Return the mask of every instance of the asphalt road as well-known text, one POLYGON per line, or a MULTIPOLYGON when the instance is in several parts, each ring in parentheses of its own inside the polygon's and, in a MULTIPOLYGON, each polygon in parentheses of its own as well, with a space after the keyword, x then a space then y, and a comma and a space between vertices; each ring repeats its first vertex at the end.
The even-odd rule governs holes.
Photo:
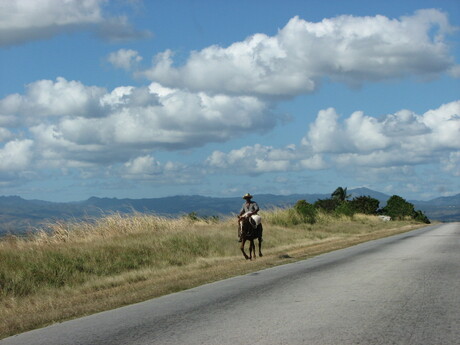
POLYGON ((108 344, 114 345, 167 344, 268 344, 272 345, 281 344, 424 344, 460 344, 460 222, 426 227, 426 228, 318 256, 314 258, 241 276, 133 305, 25 333, 0 341, 0 345, 15 344, 27 345, 108 344))

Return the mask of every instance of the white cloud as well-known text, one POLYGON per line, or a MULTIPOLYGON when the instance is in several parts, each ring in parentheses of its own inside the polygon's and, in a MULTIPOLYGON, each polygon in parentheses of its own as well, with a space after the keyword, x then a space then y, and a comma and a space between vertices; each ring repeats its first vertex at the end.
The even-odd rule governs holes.
POLYGON ((220 172, 228 171, 244 174, 258 174, 270 172, 283 172, 305 170, 321 170, 333 166, 343 171, 351 171, 368 176, 372 170, 378 176, 386 174, 382 171, 406 171, 412 166, 436 163, 441 163, 446 171, 458 175, 458 152, 460 145, 460 101, 455 101, 441 106, 422 115, 418 115, 408 110, 402 110, 378 119, 357 111, 342 121, 334 109, 330 108, 320 111, 305 137, 300 140, 301 145, 297 146, 293 144, 283 148, 259 145, 247 146, 227 152, 215 151, 206 159, 206 164, 220 172))
POLYGON ((354 148, 360 152, 371 151, 382 149, 384 149, 390 145, 391 141, 383 132, 383 126, 378 120, 372 117, 364 115, 362 111, 356 111, 345 121, 346 133, 347 137, 350 138, 354 148))
POLYGON ((124 164, 127 173, 130 174, 136 175, 143 174, 141 175, 148 174, 155 174, 161 171, 160 164, 159 162, 155 160, 153 156, 147 155, 145 156, 137 157, 124 164))
MULTIPOLYGON (((187 175, 191 180, 193 174, 189 169, 172 162, 160 163, 150 154, 156 150, 175 150, 199 147, 211 142, 222 142, 251 133, 267 131, 275 126, 277 119, 272 112, 269 104, 256 97, 198 93, 167 87, 154 83, 144 87, 122 86, 109 92, 103 88, 85 85, 58 77, 55 81, 41 80, 28 85, 25 94, 9 95, 0 100, 0 138, 5 144, 1 154, 3 171, 12 171, 33 166, 40 168, 71 168, 94 169, 122 163, 123 176, 130 178, 154 178, 157 170, 161 176, 170 173, 182 182, 187 175)), ((298 138, 300 145, 293 144, 282 148, 260 145, 248 146, 228 152, 214 151, 206 161, 205 166, 213 171, 229 171, 245 174, 325 169, 333 164, 341 169, 349 169, 413 166, 437 162, 454 175, 458 173, 458 158, 455 153, 460 150, 460 101, 454 101, 419 115, 407 109, 378 118, 356 111, 344 119, 332 108, 321 110, 303 138, 298 138)))
POLYGON ((163 163, 157 160, 151 155, 144 155, 132 159, 124 164, 121 172, 123 177, 130 179, 153 180, 169 180, 167 179, 178 181, 182 175, 186 175, 187 167, 183 164, 170 161, 163 163))
POLYGON ((44 116, 81 116, 90 117, 99 116, 101 110, 99 102, 101 97, 107 92, 103 88, 92 86, 86 86, 77 81, 68 81, 62 77, 58 77, 55 82, 50 80, 42 80, 31 83, 26 86, 27 91, 25 95, 15 94, 9 95, 0 101, 0 115, 7 116, 13 115, 17 116, 21 115, 33 122, 39 120, 37 117, 44 116))
POLYGON ((249 94, 263 96, 292 96, 317 90, 319 81, 326 77, 330 79, 356 85, 369 81, 377 81, 414 75, 425 78, 435 76, 445 72, 453 73, 458 69, 448 51, 443 36, 453 30, 449 24, 446 14, 437 10, 419 10, 412 16, 391 19, 383 16, 367 17, 341 16, 314 23, 294 17, 273 37, 262 34, 255 34, 240 42, 236 42, 225 48, 216 45, 192 52, 183 66, 174 67, 173 53, 168 50, 155 56, 152 68, 143 72, 144 75, 166 86, 185 88, 195 91, 220 92, 232 94, 249 94))
POLYGON ((377 168, 391 166, 415 165, 420 164, 430 163, 432 157, 428 154, 424 154, 409 152, 402 150, 391 150, 387 151, 376 151, 369 153, 362 154, 356 153, 343 153, 334 157, 335 162, 341 167, 345 167, 354 169, 358 169, 364 167, 373 167, 377 168))
POLYGON ((460 176, 460 151, 455 151, 457 152, 450 152, 448 156, 446 158, 442 159, 442 163, 445 171, 452 173, 453 176, 460 176))
POLYGON ((28 169, 30 165, 33 158, 33 141, 28 139, 24 140, 14 140, 9 142, 5 144, 3 148, 0 148, 0 172, 19 172, 23 170, 28 169))
POLYGON ((92 31, 103 38, 116 41, 144 37, 149 33, 138 31, 132 28, 125 17, 113 17, 105 16, 102 9, 105 0, 65 0, 0 0, 0 46, 5 46, 23 43, 29 41, 49 38, 64 32, 77 31, 92 31))
POLYGON ((394 114, 388 114, 382 122, 384 130, 386 136, 390 137, 414 136, 421 135, 425 134, 429 132, 429 128, 425 125, 422 118, 413 112, 407 109, 398 111, 394 114))
POLYGON ((123 86, 116 88, 109 93, 104 88, 83 85, 79 82, 57 77, 56 81, 42 80, 29 84, 24 95, 18 94, 9 95, 0 100, 0 119, 4 119, 4 129, 0 134, 6 138, 11 139, 11 132, 8 126, 27 127, 20 134, 34 140, 43 161, 52 166, 110 164, 126 161, 141 152, 162 149, 179 149, 197 147, 213 142, 221 142, 255 132, 262 132, 274 127, 277 120, 271 111, 269 104, 254 97, 244 96, 210 95, 163 87, 156 83, 143 87, 123 86))
POLYGON ((379 167, 401 165, 413 165, 439 161, 441 153, 460 149, 460 101, 455 101, 441 106, 437 109, 428 111, 422 115, 418 115, 408 110, 402 110, 394 114, 390 114, 380 120, 365 115, 361 112, 355 112, 348 118, 339 123, 339 116, 333 108, 320 111, 315 121, 310 125, 310 129, 301 142, 306 149, 319 154, 329 154, 340 166, 366 166, 379 167))
POLYGON ((163 162, 159 161, 152 154, 145 154, 147 155, 138 156, 127 161, 120 167, 112 167, 111 172, 112 175, 121 177, 126 180, 133 180, 157 185, 166 184, 178 185, 183 184, 192 184, 202 180, 203 172, 198 168, 193 166, 189 166, 180 162, 167 161, 163 162))
POLYGON ((248 132, 265 130, 274 126, 275 120, 271 116, 266 104, 253 97, 233 97, 222 95, 209 96, 203 93, 195 94, 179 90, 172 90, 167 94, 161 87, 159 93, 154 93, 158 85, 153 85, 149 88, 133 88, 115 89, 109 97, 103 97, 103 104, 112 108, 106 117, 94 119, 86 119, 82 117, 76 117, 64 119, 58 124, 59 132, 65 137, 76 143, 88 143, 88 139, 95 143, 106 145, 118 144, 129 145, 139 145, 151 148, 185 148, 201 146, 209 142, 225 141, 231 138, 240 136, 248 132))
POLYGON ((301 159, 300 161, 300 165, 302 169, 311 170, 322 170, 330 167, 322 155, 318 154, 315 154, 310 157, 301 159))
POLYGON ((110 53, 108 57, 108 61, 116 67, 121 69, 130 70, 141 61, 142 61, 142 57, 137 53, 139 52, 129 49, 121 49, 117 51, 110 53))
POLYGON ((346 141, 345 132, 340 126, 338 122, 339 115, 338 115, 333 107, 319 112, 315 121, 310 125, 310 129, 307 136, 302 139, 302 144, 311 148, 315 152, 319 153, 328 152, 341 152, 347 149, 348 145, 346 141))
POLYGON ((312 170, 316 170, 325 168, 325 163, 319 155, 308 156, 304 156, 302 152, 297 149, 295 145, 291 145, 281 149, 277 149, 270 146, 265 146, 257 144, 253 146, 246 146, 239 149, 231 150, 228 154, 220 151, 214 151, 206 160, 206 164, 210 167, 222 171, 231 171, 238 174, 258 174, 272 172, 284 172, 298 170, 305 168, 312 170))
POLYGON ((339 116, 333 108, 320 111, 315 121, 310 125, 310 129, 306 137, 302 138, 302 145, 311 147, 314 152, 321 153, 336 153, 353 151, 367 152, 385 148, 390 144, 390 140, 383 133, 383 126, 373 117, 366 116, 360 111, 355 112, 342 124, 338 123, 339 116))
POLYGON ((425 125, 430 128, 431 132, 425 136, 427 136, 428 145, 432 145, 432 149, 442 150, 449 149, 460 149, 460 100, 443 105, 437 109, 428 111, 422 116, 422 120, 425 125))

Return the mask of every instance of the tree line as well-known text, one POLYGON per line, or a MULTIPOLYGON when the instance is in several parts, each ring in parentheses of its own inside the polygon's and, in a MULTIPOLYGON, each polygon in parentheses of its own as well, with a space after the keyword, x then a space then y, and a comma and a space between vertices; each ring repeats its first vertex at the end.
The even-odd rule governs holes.
POLYGON ((300 200, 294 205, 294 209, 305 218, 305 221, 312 224, 315 222, 316 214, 318 210, 333 214, 340 215, 352 216, 357 213, 372 215, 385 215, 391 217, 392 220, 400 220, 409 218, 424 223, 429 224, 431 220, 420 210, 415 210, 414 205, 398 195, 394 195, 389 198, 386 204, 383 208, 379 208, 380 201, 369 196, 359 196, 349 200, 350 196, 347 193, 347 188, 339 187, 332 193, 330 198, 317 200, 315 203, 311 204, 304 200, 300 200))

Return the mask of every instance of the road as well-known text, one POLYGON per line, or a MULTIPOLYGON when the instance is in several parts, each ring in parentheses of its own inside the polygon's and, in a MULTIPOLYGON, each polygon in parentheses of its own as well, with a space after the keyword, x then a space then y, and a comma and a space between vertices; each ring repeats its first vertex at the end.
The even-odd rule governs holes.
POLYGON ((460 344, 460 222, 432 226, 384 239, 369 242, 309 259, 210 284, 129 306, 25 333, 0 341, 1 345, 19 344, 48 345, 109 344, 113 345, 178 344, 252 344, 319 344, 323 345, 332 344, 460 344))

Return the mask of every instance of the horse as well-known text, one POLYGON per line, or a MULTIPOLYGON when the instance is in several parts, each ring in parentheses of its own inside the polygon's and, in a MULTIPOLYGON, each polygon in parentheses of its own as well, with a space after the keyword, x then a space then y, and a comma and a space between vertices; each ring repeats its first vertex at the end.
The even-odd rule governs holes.
POLYGON ((262 243, 263 226, 262 225, 260 216, 256 215, 250 217, 241 217, 239 223, 241 234, 241 244, 240 248, 246 260, 252 260, 252 254, 254 254, 254 260, 256 257, 256 252, 254 240, 258 238, 259 258, 263 256, 261 249, 262 243), (249 257, 246 253, 244 249, 246 241, 249 241, 249 257))

